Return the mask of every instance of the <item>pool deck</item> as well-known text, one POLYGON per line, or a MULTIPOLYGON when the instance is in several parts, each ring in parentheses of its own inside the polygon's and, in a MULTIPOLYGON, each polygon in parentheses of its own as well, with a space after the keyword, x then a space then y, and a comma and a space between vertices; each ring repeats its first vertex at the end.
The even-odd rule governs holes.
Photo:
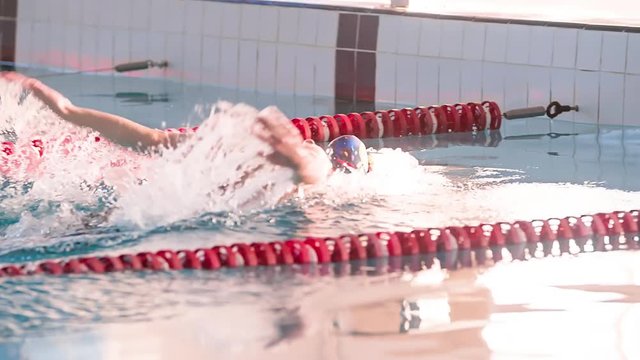
POLYGON ((559 3, 553 0, 527 1, 494 0, 488 1, 466 0, 410 0, 408 8, 392 8, 389 0, 344 1, 340 0, 301 0, 297 1, 285 0, 273 0, 269 3, 303 3, 316 5, 361 8, 373 10, 390 10, 412 14, 439 15, 508 20, 545 21, 551 22, 614 26, 636 27, 640 26, 640 17, 634 15, 640 11, 640 2, 627 0, 597 1, 580 1, 572 0, 559 3))

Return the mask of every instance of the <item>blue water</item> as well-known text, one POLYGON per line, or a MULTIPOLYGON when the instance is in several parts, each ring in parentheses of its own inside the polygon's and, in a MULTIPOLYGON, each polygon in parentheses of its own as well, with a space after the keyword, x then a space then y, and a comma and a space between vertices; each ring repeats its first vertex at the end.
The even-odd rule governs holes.
MULTIPOLYGON (((0 263, 23 262, 91 254, 117 254, 165 248, 190 249, 224 243, 263 241, 311 235, 326 236, 355 232, 529 219, 636 208, 640 197, 639 177, 640 129, 586 125, 535 119, 506 122, 499 133, 457 134, 366 141, 374 149, 401 148, 384 154, 384 172, 358 181, 343 178, 314 193, 291 197, 272 206, 247 208, 240 211, 207 211, 176 219, 177 209, 163 208, 166 192, 132 199, 131 206, 120 209, 118 222, 106 215, 123 200, 109 185, 96 183, 83 190, 58 188, 53 196, 34 182, 4 182, 0 188, 0 263), (28 196, 36 191, 46 197, 28 196), (139 198, 148 202, 134 205, 139 198)), ((325 301, 326 293, 352 294, 363 291, 348 304, 366 303, 376 299, 376 288, 391 296, 396 285, 404 290, 403 272, 387 272, 385 263, 375 266, 356 269, 261 269, 207 273, 186 271, 177 273, 90 275, 55 278, 40 277, 0 280, 0 358, 81 358, 90 354, 95 358, 118 358, 125 349, 139 355, 158 348, 158 359, 188 347, 197 359, 215 348, 219 357, 252 356, 266 351, 272 355, 312 340, 329 330, 317 328, 318 316, 333 322, 332 301, 325 301), (353 277, 325 276, 334 272, 358 272, 353 277), (323 310, 308 306, 311 300, 327 305, 323 310)), ((47 80, 77 104, 115 112, 154 127, 177 127, 200 122, 217 99, 248 103, 258 108, 275 103, 289 116, 332 114, 340 110, 331 99, 278 97, 159 81, 101 76, 73 76, 47 80)), ((315 349, 324 345, 312 342, 309 358, 327 358, 315 349)), ((193 194, 189 183, 182 184, 185 199, 193 194)), ((171 168, 188 174, 192 169, 184 167, 171 168)), ((437 269, 434 276, 444 276, 445 271, 437 269)))

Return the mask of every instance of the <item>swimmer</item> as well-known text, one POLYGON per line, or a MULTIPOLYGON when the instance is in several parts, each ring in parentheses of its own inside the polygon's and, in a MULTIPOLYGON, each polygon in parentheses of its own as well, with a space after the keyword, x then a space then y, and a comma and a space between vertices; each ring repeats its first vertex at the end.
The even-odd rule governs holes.
POLYGON ((364 174, 371 170, 372 163, 371 158, 373 154, 368 152, 363 142, 355 136, 351 135, 342 135, 330 142, 327 148, 326 152, 332 164, 332 168, 334 172, 340 172, 349 174, 353 174, 357 173, 364 174))
MULTIPOLYGON (((92 129, 111 142, 143 152, 151 151, 159 147, 174 148, 189 135, 177 133, 170 133, 160 130, 152 129, 126 118, 117 115, 77 106, 59 92, 49 87, 38 80, 13 72, 0 73, 0 78, 11 82, 20 83, 24 89, 30 91, 61 118, 75 125, 92 129)), ((310 142, 305 142, 299 133, 286 116, 274 107, 267 107, 260 112, 256 121, 261 125, 260 132, 255 134, 260 139, 270 145, 275 152, 267 158, 273 163, 291 168, 295 171, 300 182, 304 184, 314 184, 324 181, 332 170, 332 165, 322 148, 310 142)))

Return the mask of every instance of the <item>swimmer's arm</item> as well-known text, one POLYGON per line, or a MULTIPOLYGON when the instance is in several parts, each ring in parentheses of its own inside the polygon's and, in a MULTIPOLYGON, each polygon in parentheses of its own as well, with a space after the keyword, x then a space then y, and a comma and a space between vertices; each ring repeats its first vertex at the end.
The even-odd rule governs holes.
POLYGON ((171 147, 175 147, 180 137, 180 134, 174 133, 169 133, 156 129, 152 129, 128 119, 117 115, 103 112, 93 109, 79 107, 70 103, 61 107, 54 111, 62 118, 78 126, 90 128, 98 132, 103 136, 111 141, 120 145, 137 149, 143 151, 160 146, 171 147))
POLYGON ((14 72, 5 72, 1 77, 6 80, 20 83, 26 89, 31 90, 33 95, 37 97, 61 118, 78 126, 91 128, 112 142, 143 151, 162 145, 166 147, 175 147, 182 134, 164 132, 160 130, 152 129, 120 116, 103 112, 97 110, 75 106, 62 94, 39 81, 14 72))

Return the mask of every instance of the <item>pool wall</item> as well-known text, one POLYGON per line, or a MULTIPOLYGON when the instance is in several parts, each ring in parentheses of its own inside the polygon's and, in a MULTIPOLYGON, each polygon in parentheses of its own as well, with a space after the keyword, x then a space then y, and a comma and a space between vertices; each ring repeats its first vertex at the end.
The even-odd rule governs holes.
POLYGON ((124 62, 150 58, 155 60, 168 59, 170 69, 143 71, 130 76, 164 77, 192 83, 208 84, 269 94, 335 97, 341 101, 382 101, 405 105, 450 103, 488 99, 496 101, 505 109, 547 104, 551 100, 580 105, 582 112, 561 115, 560 119, 602 125, 640 125, 640 32, 640 28, 501 19, 404 13, 386 9, 377 10, 327 5, 305 5, 254 1, 142 0, 115 0, 107 2, 95 0, 20 0, 17 4, 17 21, 11 14, 11 0, 2 3, 2 56, 5 61, 68 70, 101 68, 124 62), (11 31, 15 31, 15 52, 11 51, 11 31))

